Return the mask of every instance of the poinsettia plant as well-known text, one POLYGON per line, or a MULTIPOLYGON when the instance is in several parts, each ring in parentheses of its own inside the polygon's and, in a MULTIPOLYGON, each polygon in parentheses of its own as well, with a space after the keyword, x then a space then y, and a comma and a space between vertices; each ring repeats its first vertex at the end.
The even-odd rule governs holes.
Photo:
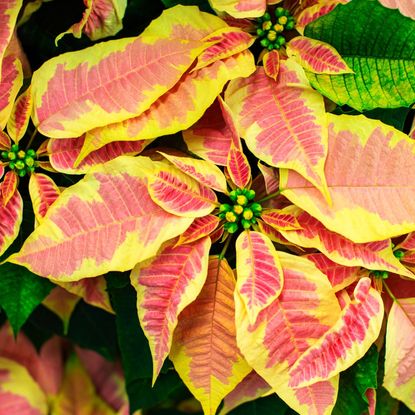
POLYGON ((415 7, 410 0, 256 0, 164 1, 157 2, 108 0, 86 1, 74 11, 59 2, 7 0, 0 7, 0 256, 0 367, 0 402, 11 413, 56 414, 199 413, 204 415, 269 413, 325 415, 388 415, 415 412, 415 206, 415 125, 412 107, 415 101, 415 7))

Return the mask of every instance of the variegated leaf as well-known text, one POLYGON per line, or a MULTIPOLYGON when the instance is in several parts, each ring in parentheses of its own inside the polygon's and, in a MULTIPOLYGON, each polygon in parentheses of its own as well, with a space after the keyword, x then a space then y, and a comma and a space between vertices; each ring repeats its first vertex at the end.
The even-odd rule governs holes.
POLYGON ((415 5, 413 0, 379 0, 382 5, 388 8, 394 9, 398 9, 402 15, 415 19, 415 5))
POLYGON ((40 173, 34 173, 30 175, 29 184, 29 192, 36 220, 39 224, 41 222, 47 211, 54 201, 59 197, 60 191, 58 187, 50 177, 40 173))
POLYGON ((201 119, 189 129, 183 132, 183 137, 189 150, 198 156, 215 164, 223 166, 227 166, 227 159, 231 143, 234 136, 234 126, 228 124, 223 113, 223 108, 218 98, 207 110, 201 119))
POLYGON ((235 115, 239 131, 244 138, 249 149, 261 160, 272 166, 292 169, 299 173, 315 186, 328 198, 327 186, 324 174, 324 164, 327 153, 327 135, 324 102, 322 96, 310 87, 304 73, 303 69, 293 61, 289 60, 281 62, 279 75, 277 83, 266 75, 263 69, 259 67, 255 73, 246 79, 232 81, 226 91, 225 99, 235 115))
POLYGON ((354 288, 354 300, 344 308, 338 321, 312 347, 305 351, 290 370, 290 386, 297 387, 311 385, 316 382, 326 380, 348 368, 363 356, 378 337, 382 324, 384 308, 380 294, 371 287, 371 280, 363 277, 354 288))
POLYGON ((15 143, 18 143, 21 138, 23 137, 26 132, 32 110, 33 104, 31 93, 31 88, 29 87, 19 96, 15 102, 9 118, 7 122, 7 129, 8 133, 15 143))
POLYGON ((0 130, 0 150, 9 150, 11 146, 11 141, 9 136, 4 132, 0 130))
POLYGON ((196 218, 186 231, 180 235, 178 240, 176 246, 193 242, 204 237, 212 234, 216 230, 219 225, 220 220, 217 216, 213 215, 207 215, 207 216, 196 218))
POLYGON ((250 365, 255 369, 258 374, 266 380, 273 389, 285 402, 302 415, 329 415, 334 407, 337 394, 338 376, 329 381, 319 382, 311 386, 295 389, 288 387, 289 379, 288 371, 305 351, 330 329, 340 315, 340 308, 335 295, 326 277, 307 259, 282 252, 278 252, 284 275, 284 287, 280 296, 274 302, 261 312, 255 324, 251 325, 248 319, 245 304, 236 291, 235 298, 237 337, 238 346, 250 365))
POLYGON ((258 163, 258 167, 264 179, 266 191, 267 195, 277 192, 279 188, 279 173, 277 168, 267 166, 259 161, 258 163))
POLYGON ((298 221, 297 217, 292 213, 283 209, 266 209, 261 215, 261 219, 266 223, 271 226, 280 231, 285 230, 285 231, 294 230, 302 229, 302 225, 298 221))
POLYGON ((87 303, 95 307, 101 308, 109 313, 114 313, 110 301, 105 278, 102 275, 95 278, 87 278, 71 282, 58 282, 58 285, 73 294, 83 299, 87 303))
POLYGON ((415 298, 405 298, 393 303, 388 319, 386 339, 385 374, 383 385, 393 397, 402 401, 413 411, 415 411, 415 375, 414 371, 415 353, 415 298))
POLYGON ((4 207, 8 204, 10 200, 16 192, 19 181, 19 179, 17 175, 14 171, 8 171, 5 176, 3 182, 0 183, 0 202, 4 207))
POLYGON ((220 192, 227 193, 227 184, 226 179, 221 170, 215 165, 209 162, 188 157, 180 157, 160 152, 161 154, 175 166, 183 172, 192 177, 204 185, 220 192))
MULTIPOLYGON (((79 137, 85 132, 94 128, 125 120, 143 113, 154 102, 175 85, 201 52, 209 45, 199 40, 183 40, 177 32, 170 38, 151 35, 155 24, 167 20, 170 29, 179 31, 184 27, 175 7, 165 11, 161 18, 157 19, 138 38, 124 38, 96 44, 88 49, 64 54, 47 61, 32 76, 32 91, 34 102, 33 120, 39 131, 47 136, 56 138, 79 137), (81 81, 95 87, 91 88, 76 87, 81 85, 81 81)), ((194 16, 201 14, 196 8, 192 8, 194 16)))
POLYGON ((347 287, 360 278, 360 266, 344 266, 332 261, 323 254, 319 253, 305 255, 306 258, 312 261, 322 273, 326 275, 330 282, 333 288, 336 292, 341 290, 347 287))
POLYGON ((283 286, 283 273, 277 252, 274 247, 271 240, 266 236, 258 232, 246 230, 239 235, 235 245, 236 255, 237 282, 236 288, 246 308, 250 324, 254 324, 260 312, 272 303, 281 293, 283 286))
POLYGON ((329 128, 329 149, 325 167, 325 173, 332 200, 331 207, 308 181, 295 172, 282 169, 280 171, 280 186, 285 197, 317 219, 328 229, 342 235, 355 242, 360 243, 382 240, 407 233, 415 230, 415 206, 412 202, 415 196, 415 142, 406 135, 391 127, 374 120, 367 119, 363 116, 337 116, 328 114, 329 128))
POLYGON ((237 187, 242 189, 249 187, 251 180, 251 169, 247 158, 243 152, 241 146, 235 145, 233 141, 228 154, 227 163, 227 170, 232 181, 237 187))
POLYGON ((279 53, 276 49, 266 53, 263 58, 263 63, 265 74, 269 77, 275 81, 277 81, 280 65, 280 58, 279 53))
POLYGON ((222 90, 224 85, 231 79, 249 76, 255 69, 253 57, 249 51, 245 51, 208 66, 197 71, 185 74, 179 82, 159 100, 139 116, 128 119, 122 122, 115 123, 94 129, 86 134, 85 142, 78 158, 78 162, 91 152, 114 140, 114 136, 119 140, 136 140, 151 139, 169 134, 173 134, 190 127, 200 118, 222 90))
POLYGON ((50 139, 47 146, 50 163, 57 171, 72 174, 85 174, 93 165, 102 164, 122 155, 135 155, 140 153, 153 140, 123 141, 113 141, 90 153, 75 167, 75 162, 78 158, 83 147, 85 139, 85 135, 78 138, 58 139, 50 139))
POLYGON ((5 414, 38 415, 48 415, 48 410, 47 398, 38 384, 37 384, 24 367, 15 361, 0 357, 0 405, 1 411, 5 414))
POLYGON ((233 295, 235 288, 235 279, 233 273, 226 260, 214 256, 209 258, 208 275, 205 285, 196 300, 181 313, 178 325, 175 331, 170 357, 177 371, 194 396, 201 402, 205 415, 214 415, 221 401, 252 370, 241 355, 236 342, 236 331, 234 315, 234 304, 233 295))
MULTIPOLYGON (((2 65, 4 60, 4 56, 7 48, 12 37, 14 31, 17 18, 23 2, 22 0, 3 0, 0 5, 0 69, 0 73, 3 73, 2 65)), ((3 82, 3 75, 0 78, 2 84, 3 82)))
POLYGON ((154 202, 170 213, 175 215, 190 218, 202 217, 212 212, 215 207, 218 203, 215 193, 209 188, 172 166, 165 165, 159 167, 155 173, 149 179, 149 193, 154 202))
POLYGON ((191 70, 194 71, 203 68, 219 60, 222 60, 248 49, 254 42, 255 38, 245 31, 234 27, 226 27, 205 38, 204 41, 215 43, 200 54, 200 55, 197 59, 197 65, 191 70))
POLYGON ((221 12, 225 12, 230 15, 236 18, 249 18, 260 17, 265 13, 267 4, 266 0, 209 0, 211 5, 214 10, 221 12))
POLYGON ((320 0, 309 6, 303 9, 299 15, 296 20, 296 29, 299 33, 303 34, 306 25, 312 22, 322 16, 330 12, 339 4, 343 4, 348 2, 350 0, 320 0))
POLYGON ((323 224, 306 212, 294 208, 292 212, 295 216, 301 228, 294 230, 281 230, 281 233, 286 239, 295 244, 307 248, 316 248, 333 261, 346 266, 361 266, 373 270, 385 270, 415 279, 415 275, 408 271, 393 254, 391 241, 387 240, 365 243, 355 243, 340 235, 325 228, 323 224))
POLYGON ((9 261, 23 265, 32 270, 36 274, 60 281, 72 281, 104 274, 109 271, 131 269, 139 262, 154 256, 164 242, 182 233, 192 222, 192 218, 183 218, 171 215, 156 205, 151 199, 147 190, 147 178, 152 175, 155 163, 146 158, 119 157, 88 174, 80 181, 63 192, 48 211, 43 221, 26 240, 20 252, 10 257, 9 261))
POLYGON ((51 415, 114 415, 112 408, 105 403, 97 394, 93 384, 85 369, 73 353, 69 358, 66 364, 62 386, 54 401, 51 415))
POLYGON ((333 75, 349 73, 353 73, 353 72, 335 49, 328 44, 314 39, 302 36, 292 39, 287 45, 287 53, 289 57, 293 57, 308 71, 319 74, 329 74, 333 75))
POLYGON ((23 214, 23 201, 17 189, 13 194, 10 199, 6 205, 2 202, 2 198, 0 194, 0 255, 2 255, 15 239, 18 235, 23 214))
MULTIPOLYGON (((0 84, 0 129, 3 130, 6 126, 8 120, 12 111, 15 99, 23 83, 23 74, 21 62, 13 55, 8 55, 3 59, 2 63, 0 62, 1 67, 0 84)), ((0 22, 2 18, 0 14, 0 22)), ((0 34, 0 40, 1 38, 1 32, 0 34)))
POLYGON ((80 38, 84 32, 91 40, 97 40, 114 35, 122 29, 122 22, 127 4, 127 0, 84 0, 86 9, 83 13, 81 21, 72 25, 66 32, 62 33, 56 38, 55 42, 58 42, 65 34, 72 33, 76 38, 80 38))
POLYGON ((161 250, 155 258, 137 265, 131 273, 131 282, 137 292, 137 309, 141 325, 145 334, 148 339, 153 359, 153 384, 158 376, 164 362, 170 351, 174 331, 177 325, 179 314, 190 304, 194 301, 199 294, 206 280, 211 242, 210 238, 206 237, 195 242, 175 247, 169 246, 161 250))
POLYGON ((234 390, 227 395, 224 400, 224 404, 219 414, 220 415, 225 415, 238 406, 244 403, 257 399, 270 392, 271 388, 269 384, 253 370, 236 386, 234 390))

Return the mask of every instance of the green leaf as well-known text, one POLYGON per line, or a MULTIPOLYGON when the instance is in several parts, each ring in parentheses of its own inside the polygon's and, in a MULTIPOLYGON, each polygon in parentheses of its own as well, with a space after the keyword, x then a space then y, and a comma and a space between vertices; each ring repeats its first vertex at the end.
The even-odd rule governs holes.
MULTIPOLYGON (((377 391, 377 402, 375 415, 397 415, 399 406, 399 401, 393 398, 385 388, 381 387, 377 391)), ((404 415, 404 413, 400 411, 400 415, 404 415)), ((411 412, 407 412, 408 415, 413 413, 411 412)))
POLYGON ((80 346, 86 348, 94 350, 109 360, 113 360, 118 352, 118 346, 116 336, 116 332, 115 317, 111 314, 99 308, 91 306, 81 300, 76 306, 72 314, 70 319, 67 337, 80 346))
POLYGON ((39 277, 32 273, 24 267, 9 263, 0 264, 0 306, 6 313, 12 327, 15 335, 17 334, 21 327, 29 317, 34 310, 50 292, 54 286, 49 280, 39 277))
POLYGON ((307 26, 305 32, 306 36, 326 42, 335 47, 349 66, 356 73, 343 75, 317 75, 307 71, 307 75, 313 87, 339 105, 346 104, 360 111, 376 108, 387 108, 410 107, 415 101, 415 21, 400 14, 398 10, 385 8, 376 0, 354 0, 344 5, 339 5, 330 13, 318 19, 307 26))
POLYGON ((288 410, 288 406, 279 398, 275 394, 267 397, 258 399, 241 405, 230 412, 229 411, 229 415, 259 415, 272 414, 285 415, 288 410))
POLYGON ((136 293, 134 289, 129 283, 128 273, 113 272, 106 278, 112 306, 116 314, 116 320, 118 339, 126 381, 126 387, 129 398, 131 411, 144 408, 149 408, 177 394, 186 393, 187 389, 175 371, 171 369, 171 362, 165 364, 153 388, 152 384, 152 361, 148 342, 139 324, 136 307, 136 293))
POLYGON ((365 394, 368 388, 377 388, 377 379, 378 361, 379 357, 376 346, 372 346, 362 359, 357 362, 350 368, 341 374, 340 381, 338 398, 332 414, 335 415, 351 415, 349 414, 359 415, 368 409, 368 401, 365 394))

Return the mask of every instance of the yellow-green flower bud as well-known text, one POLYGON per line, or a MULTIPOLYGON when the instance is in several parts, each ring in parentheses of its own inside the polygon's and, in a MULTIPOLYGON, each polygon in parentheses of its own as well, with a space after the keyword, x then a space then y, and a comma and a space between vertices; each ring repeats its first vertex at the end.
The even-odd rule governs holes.
POLYGON ((249 229, 251 225, 250 221, 243 219, 242 218, 241 223, 243 228, 245 229, 249 229))
POLYGON ((275 31, 271 30, 268 33, 267 37, 271 42, 275 41, 277 37, 277 33, 275 31))
POLYGON ((288 19, 286 16, 282 16, 278 18, 278 23, 282 25, 285 25, 287 23, 288 19))
POLYGON ((10 151, 8 154, 8 159, 13 161, 14 160, 16 159, 16 154, 14 152, 10 151))
POLYGON ((18 160, 17 162, 16 160, 15 167, 19 170, 20 170, 25 168, 25 164, 22 160, 18 160))
POLYGON ((219 208, 219 211, 222 212, 228 212, 232 210, 232 209, 231 205, 227 204, 221 204, 219 208))
POLYGON ((258 203, 252 203, 252 205, 250 207, 255 216, 259 216, 262 212, 262 206, 258 203))
POLYGON ((245 206, 248 202, 248 198, 244 195, 239 195, 237 198, 237 203, 242 206, 245 206))
POLYGON ((235 213, 231 212, 227 212, 225 216, 226 220, 229 222, 236 222, 237 220, 237 215, 236 217, 235 213))
POLYGON ((246 208, 245 210, 244 208, 243 214, 244 215, 242 215, 245 220, 251 220, 253 218, 254 214, 252 210, 248 208, 246 208))
POLYGON ((17 157, 20 159, 24 159, 26 155, 25 151, 21 150, 19 152, 18 150, 17 157))
POLYGON ((26 157, 25 160, 25 164, 29 167, 35 166, 34 165, 34 159, 31 157, 26 157))
MULTIPOLYGON (((240 215, 243 211, 244 210, 242 206, 240 205, 234 205, 233 209, 233 213, 234 212, 238 215, 240 215)), ((237 196, 240 197, 242 196, 237 196)))
POLYGON ((226 231, 232 234, 236 232, 238 229, 238 224, 236 223, 227 222, 229 223, 225 223, 224 227, 225 231, 226 231))
POLYGON ((252 190, 247 190, 246 193, 246 197, 249 199, 247 200, 252 200, 254 199, 256 194, 255 195, 255 191, 251 189, 252 190))
POLYGON ((266 21, 262 24, 262 28, 265 32, 266 31, 270 30, 272 26, 272 22, 270 21, 266 21))
POLYGON ((284 30, 284 26, 280 24, 275 24, 273 27, 274 30, 279 33, 283 31, 284 30))

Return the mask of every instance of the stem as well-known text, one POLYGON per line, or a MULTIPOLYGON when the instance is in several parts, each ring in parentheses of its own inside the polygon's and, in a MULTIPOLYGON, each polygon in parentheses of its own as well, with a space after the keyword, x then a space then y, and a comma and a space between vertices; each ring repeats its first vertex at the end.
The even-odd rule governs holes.
POLYGON ((30 149, 30 147, 34 139, 38 132, 38 131, 39 130, 35 129, 30 138, 25 150, 28 151, 26 150, 30 149))
POLYGON ((263 198, 258 201, 257 202, 257 203, 261 203, 273 198, 281 194, 281 190, 279 190, 275 192, 270 194, 267 196, 263 198))
POLYGON ((219 253, 219 258, 220 260, 224 259, 226 253, 229 246, 230 242, 232 238, 232 237, 229 233, 228 235, 225 244, 220 254, 219 253))

